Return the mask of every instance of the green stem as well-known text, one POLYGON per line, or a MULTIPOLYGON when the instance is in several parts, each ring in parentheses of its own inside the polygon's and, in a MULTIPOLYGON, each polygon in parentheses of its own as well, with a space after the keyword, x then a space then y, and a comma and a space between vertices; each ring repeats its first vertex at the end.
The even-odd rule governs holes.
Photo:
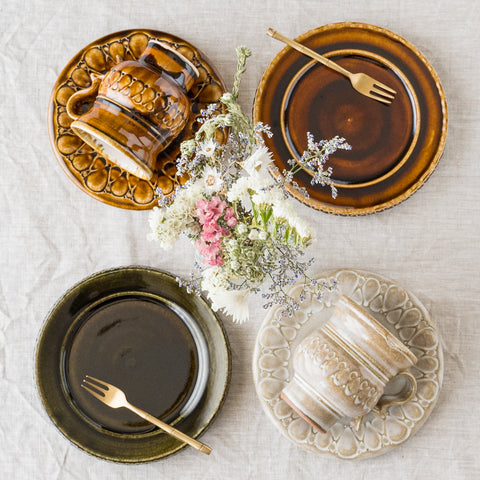
POLYGON ((243 46, 239 46, 236 50, 238 60, 237 63, 237 69, 236 73, 234 77, 234 82, 232 90, 232 96, 234 101, 236 102, 238 98, 240 89, 241 78, 242 74, 246 71, 246 62, 247 58, 251 56, 252 54, 251 50, 243 46))

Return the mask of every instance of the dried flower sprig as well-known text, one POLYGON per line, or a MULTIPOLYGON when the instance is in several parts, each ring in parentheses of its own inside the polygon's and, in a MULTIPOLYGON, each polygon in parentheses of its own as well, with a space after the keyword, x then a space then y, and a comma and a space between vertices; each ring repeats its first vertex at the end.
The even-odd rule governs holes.
POLYGON ((273 167, 271 154, 264 144, 264 135, 271 136, 270 128, 262 123, 253 124, 252 120, 243 113, 238 102, 241 78, 251 51, 243 46, 237 49, 238 64, 232 91, 220 97, 221 107, 212 105, 202 112, 202 124, 195 137, 182 143, 180 157, 177 161, 177 172, 190 179, 169 198, 160 198, 160 208, 155 208, 150 215, 151 238, 158 241, 163 248, 170 248, 182 234, 191 239, 202 262, 195 262, 194 271, 189 279, 178 279, 179 283, 194 293, 206 292, 214 310, 221 309, 235 321, 242 322, 248 318, 248 300, 250 293, 262 293, 266 308, 279 304, 283 306, 284 315, 292 315, 308 295, 319 297, 334 286, 319 283, 308 275, 307 271, 313 263, 313 259, 303 260, 304 250, 311 242, 314 232, 307 223, 298 216, 288 197, 285 186, 289 184, 298 189, 293 176, 302 169, 312 172, 312 183, 330 187, 334 196, 337 192, 331 179, 332 169, 326 166, 329 156, 339 149, 351 148, 344 139, 337 137, 316 142, 311 134, 307 135, 308 147, 300 159, 290 161, 291 169, 273 179, 269 173, 273 167), (303 289, 295 299, 288 294, 289 286, 302 281, 303 289), (219 134, 228 131, 226 141, 218 142, 219 134))

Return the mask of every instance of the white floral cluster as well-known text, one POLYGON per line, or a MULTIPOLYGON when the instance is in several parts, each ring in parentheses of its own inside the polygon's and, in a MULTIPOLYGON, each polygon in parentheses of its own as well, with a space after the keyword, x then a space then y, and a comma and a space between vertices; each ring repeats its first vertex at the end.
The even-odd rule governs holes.
POLYGON ((272 206, 273 219, 278 221, 271 224, 286 223, 296 230, 302 241, 302 244, 306 244, 313 237, 314 232, 303 219, 299 217, 291 203, 287 200, 285 190, 277 184, 272 184, 272 179, 269 173, 269 167, 272 162, 272 156, 270 151, 264 146, 260 146, 255 149, 253 153, 243 164, 246 175, 239 178, 230 188, 227 194, 228 200, 232 202, 240 201, 243 207, 247 211, 252 211, 252 203, 261 208, 272 206))
POLYGON ((264 307, 268 308, 275 304, 283 304, 285 314, 292 315, 307 294, 321 296, 326 287, 309 278, 306 272, 314 260, 302 261, 303 249, 311 243, 314 233, 306 221, 300 218, 288 198, 285 187, 286 183, 296 186, 292 176, 298 171, 307 168, 315 173, 313 183, 330 186, 331 169, 323 168, 329 155, 337 149, 348 146, 343 139, 315 142, 309 134, 309 149, 297 163, 293 162, 291 170, 275 180, 269 173, 273 169, 271 152, 263 144, 262 134, 271 135, 268 127, 260 123, 255 125, 243 113, 237 101, 240 77, 245 68, 246 57, 250 54, 248 50, 240 48, 237 52, 239 57, 238 69, 232 93, 224 94, 220 100, 225 111, 213 107, 203 112, 202 126, 193 138, 182 143, 181 156, 177 162, 177 172, 190 180, 177 190, 174 196, 162 200, 162 208, 155 208, 148 217, 151 229, 150 239, 157 241, 163 249, 171 248, 182 233, 190 238, 202 262, 188 281, 178 279, 179 283, 195 293, 206 292, 214 310, 222 310, 236 322, 243 322, 248 319, 248 301, 250 293, 259 293, 265 281, 269 284, 268 291, 262 295, 266 301, 264 307), (301 279, 304 280, 304 289, 298 300, 288 296, 287 289, 301 279), (224 131, 228 128, 228 137, 222 142, 217 141, 217 134, 224 131))
POLYGON ((203 194, 203 185, 200 180, 189 185, 188 188, 178 188, 174 197, 174 201, 167 206, 160 208, 155 206, 149 216, 149 223, 151 231, 147 239, 159 242, 160 247, 166 250, 172 248, 182 233, 188 236, 197 234, 197 225, 195 221, 195 216, 196 204, 203 194))
POLYGON ((232 288, 232 279, 228 277, 226 270, 220 267, 209 267, 203 271, 201 285, 202 289, 206 292, 208 297, 211 302, 211 306, 214 311, 223 310, 227 315, 231 316, 234 323, 243 323, 249 318, 248 300, 250 293, 250 288, 240 288, 238 289, 232 288))

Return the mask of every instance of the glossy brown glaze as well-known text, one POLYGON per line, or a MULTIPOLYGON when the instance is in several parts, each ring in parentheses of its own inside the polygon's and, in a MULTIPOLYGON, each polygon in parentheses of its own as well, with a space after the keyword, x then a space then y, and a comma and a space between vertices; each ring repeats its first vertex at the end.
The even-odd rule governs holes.
POLYGON ((117 298, 103 302, 81 319, 68 340, 65 351, 65 367, 66 381, 74 403, 87 417, 99 425, 111 431, 123 433, 138 433, 150 431, 157 428, 126 409, 113 410, 96 399, 81 387, 82 380, 88 375, 103 379, 123 390, 130 402, 167 423, 179 415, 194 387, 198 368, 198 354, 194 339, 187 326, 179 315, 165 304, 138 295, 117 298))
MULTIPOLYGON (((181 142, 190 137, 198 127, 198 118, 202 109, 212 103, 216 103, 225 90, 223 80, 205 55, 188 42, 170 34, 153 30, 129 30, 111 34, 99 39, 82 49, 67 65, 60 75, 53 89, 49 107, 49 129, 51 144, 59 162, 63 169, 79 188, 98 200, 117 207, 133 209, 151 209, 157 204, 157 188, 165 195, 171 194, 177 185, 185 181, 176 174, 175 161, 179 153, 181 142), (71 128, 72 120, 67 113, 66 106, 72 95, 79 91, 88 89, 92 85, 91 75, 103 75, 118 64, 120 57, 126 62, 137 60, 144 54, 144 62, 151 66, 155 56, 160 54, 155 50, 145 51, 151 39, 165 43, 189 60, 198 71, 198 79, 190 88, 187 95, 190 103, 187 123, 168 147, 157 155, 154 176, 149 180, 140 179, 107 160, 82 141, 71 128)), ((188 87, 191 75, 185 70, 181 71, 174 60, 163 57, 161 61, 172 78, 188 87)), ((150 107, 149 97, 152 93, 148 88, 138 91, 140 84, 130 84, 129 89, 133 88, 137 95, 141 93, 140 97, 132 97, 144 104, 146 109, 150 107)), ((89 109, 96 96, 92 94, 90 102, 86 102, 78 113, 84 113, 89 109)), ((120 102, 112 103, 107 108, 121 110, 120 102)), ((120 97, 126 97, 121 92, 117 92, 120 97)))
POLYGON ((333 199, 328 188, 310 185, 311 175, 303 171, 296 176, 297 182, 308 190, 310 198, 306 198, 292 189, 292 194, 301 201, 315 208, 331 213, 353 215, 372 213, 392 206, 404 200, 421 186, 433 171, 443 151, 446 136, 447 116, 445 97, 438 78, 430 65, 417 49, 400 37, 381 28, 359 23, 341 23, 324 26, 308 32, 296 39, 321 54, 330 58, 351 71, 366 73, 395 89, 397 93, 393 102, 388 106, 372 100, 356 92, 345 77, 287 47, 278 54, 266 70, 257 90, 254 109, 254 119, 269 124, 274 134, 266 143, 273 152, 277 166, 281 169, 288 168, 287 159, 298 159, 307 146, 306 132, 311 132, 317 140, 331 138, 336 135, 345 137, 352 146, 352 151, 340 151, 330 158, 329 164, 333 169, 333 178, 339 191, 337 199, 333 199))
POLYGON ((134 463, 157 460, 184 448, 186 444, 156 428, 150 432, 139 418, 125 418, 123 409, 100 412, 99 407, 105 407, 99 401, 77 388, 77 381, 88 370, 94 369, 124 389, 129 400, 157 411, 157 415, 171 416, 171 424, 194 439, 198 437, 213 421, 225 399, 231 375, 231 356, 226 334, 221 323, 201 297, 189 294, 179 286, 174 277, 155 269, 136 266, 129 266, 95 273, 72 287, 56 302, 46 319, 39 337, 36 354, 36 383, 42 403, 53 423, 66 438, 90 454, 116 462, 134 463), (185 406, 181 407, 183 394, 189 390, 189 371, 198 371, 194 389, 185 406), (185 324, 192 333, 198 355, 198 368, 194 368, 196 357, 188 362, 188 351, 192 348, 191 338, 185 332, 185 324), (169 385, 147 385, 151 380, 160 382, 166 380, 169 385), (170 379, 174 370, 180 373, 178 378, 170 379), (171 371, 165 371, 165 362, 171 371))
POLYGON ((101 79, 94 77, 94 88, 79 91, 71 96, 66 106, 67 112, 74 120, 71 127, 75 134, 92 147, 96 152, 129 172, 145 180, 151 180, 156 164, 157 156, 176 138, 186 125, 190 112, 190 102, 187 93, 199 75, 198 69, 185 58, 166 44, 151 39, 139 60, 122 61, 110 69, 101 79), (79 105, 85 105, 85 97, 89 102, 96 88, 97 94, 92 107, 84 114, 78 115, 79 105))

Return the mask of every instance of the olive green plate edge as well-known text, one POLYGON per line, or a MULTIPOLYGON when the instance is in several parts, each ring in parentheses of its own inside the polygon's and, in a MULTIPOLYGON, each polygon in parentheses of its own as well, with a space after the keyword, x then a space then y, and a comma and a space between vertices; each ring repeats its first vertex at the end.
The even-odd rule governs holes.
MULTIPOLYGON (((226 332, 222 324, 202 297, 187 294, 185 289, 179 287, 174 277, 164 271, 150 267, 134 265, 103 270, 88 276, 67 290, 57 301, 48 313, 39 333, 35 355, 35 380, 39 397, 48 415, 55 426, 70 442, 88 453, 105 460, 122 463, 142 463, 164 458, 183 449, 186 445, 166 434, 155 431, 149 434, 139 435, 121 435, 95 429, 82 419, 60 389, 62 383, 60 369, 60 348, 52 355, 52 345, 47 342, 54 339, 60 345, 71 321, 67 320, 60 331, 58 316, 67 303, 71 306, 85 288, 105 283, 114 288, 121 287, 123 278, 136 274, 140 281, 145 278, 158 281, 166 297, 175 301, 198 321, 207 342, 210 358, 210 372, 205 394, 200 404, 190 416, 180 421, 177 428, 194 437, 201 435, 211 424, 218 414, 226 398, 231 378, 231 350, 226 332), (47 363, 58 364, 54 373, 47 367, 47 363)), ((137 292, 149 290, 147 284, 132 290, 137 292)), ((102 291, 90 291, 90 295, 104 296, 102 291)))

